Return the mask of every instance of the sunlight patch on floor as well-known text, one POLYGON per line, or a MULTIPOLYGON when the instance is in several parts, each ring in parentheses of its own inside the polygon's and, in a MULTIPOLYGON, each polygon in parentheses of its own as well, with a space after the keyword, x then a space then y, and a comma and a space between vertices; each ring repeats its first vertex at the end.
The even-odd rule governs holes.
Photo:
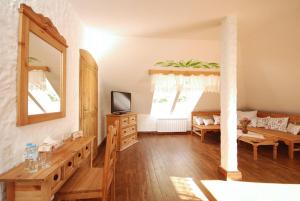
POLYGON ((171 180, 178 194, 178 196, 181 200, 198 201, 208 201, 208 200, 204 194, 199 188, 192 178, 188 177, 170 177, 171 180))

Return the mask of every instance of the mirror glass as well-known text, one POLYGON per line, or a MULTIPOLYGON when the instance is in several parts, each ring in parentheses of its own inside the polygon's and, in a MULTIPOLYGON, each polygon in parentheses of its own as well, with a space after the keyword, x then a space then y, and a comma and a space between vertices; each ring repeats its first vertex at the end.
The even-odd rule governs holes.
POLYGON ((61 84, 61 76, 63 65, 63 56, 61 52, 43 40, 33 33, 29 32, 29 44, 28 67, 28 115, 43 114, 47 113, 60 112, 61 84))

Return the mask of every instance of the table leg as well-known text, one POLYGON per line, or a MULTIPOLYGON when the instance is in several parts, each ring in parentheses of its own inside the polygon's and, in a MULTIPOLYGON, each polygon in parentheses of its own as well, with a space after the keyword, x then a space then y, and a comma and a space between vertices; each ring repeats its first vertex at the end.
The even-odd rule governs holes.
POLYGON ((273 146, 273 158, 274 160, 277 159, 277 153, 278 143, 275 143, 273 146))
POLYGON ((254 160, 257 160, 258 156, 257 157, 258 152, 257 154, 258 146, 257 145, 253 145, 253 156, 254 160))
POLYGON ((6 191, 7 197, 7 201, 14 201, 15 199, 15 186, 14 182, 8 182, 6 185, 6 191))
POLYGON ((205 131, 203 130, 201 130, 201 143, 205 142, 204 141, 205 131))
POLYGON ((51 185, 51 182, 49 181, 46 182, 41 185, 41 200, 46 201, 51 201, 51 187, 50 189, 51 185))
POLYGON ((90 161, 90 165, 91 169, 93 166, 93 162, 94 156, 93 157, 94 153, 93 154, 94 150, 93 152, 94 148, 94 138, 91 143, 91 148, 90 161))
POLYGON ((294 158, 294 144, 292 141, 289 145, 289 157, 292 161, 294 158))

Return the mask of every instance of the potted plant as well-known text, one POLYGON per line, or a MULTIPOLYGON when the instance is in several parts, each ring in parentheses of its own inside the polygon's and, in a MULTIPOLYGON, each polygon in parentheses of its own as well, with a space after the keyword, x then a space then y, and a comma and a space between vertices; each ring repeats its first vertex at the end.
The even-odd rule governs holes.
POLYGON ((245 134, 249 133, 248 132, 247 126, 248 128, 248 126, 251 122, 251 120, 247 118, 243 118, 245 119, 240 120, 240 123, 242 128, 242 132, 245 134))

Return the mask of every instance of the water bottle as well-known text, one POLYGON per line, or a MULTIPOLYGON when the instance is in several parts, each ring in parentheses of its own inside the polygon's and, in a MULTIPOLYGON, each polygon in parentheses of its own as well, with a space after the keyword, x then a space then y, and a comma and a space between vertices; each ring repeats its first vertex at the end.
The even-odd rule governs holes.
POLYGON ((38 171, 38 154, 37 145, 35 144, 31 144, 30 148, 29 161, 29 171, 30 173, 34 173, 38 171))
POLYGON ((33 144, 30 144, 29 148, 28 157, 28 172, 32 172, 33 166, 33 144))
POLYGON ((27 170, 28 172, 29 168, 29 160, 30 156, 29 158, 30 152, 30 151, 32 143, 27 143, 25 149, 24 156, 25 170, 27 170))
POLYGON ((34 172, 38 171, 38 146, 35 144, 34 143, 33 150, 33 163, 34 161, 33 166, 34 166, 33 169, 34 172))

